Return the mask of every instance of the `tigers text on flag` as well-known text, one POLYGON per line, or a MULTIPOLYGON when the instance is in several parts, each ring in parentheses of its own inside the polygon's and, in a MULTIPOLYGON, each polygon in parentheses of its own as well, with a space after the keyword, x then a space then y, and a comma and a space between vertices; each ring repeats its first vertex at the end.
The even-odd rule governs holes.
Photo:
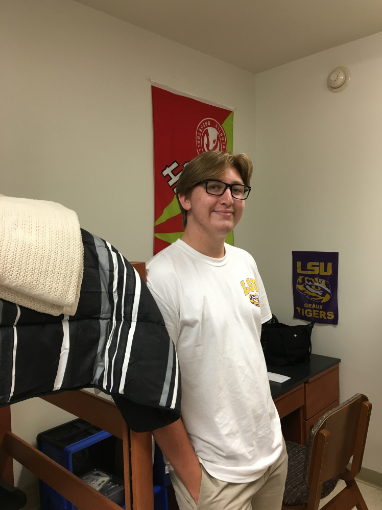
MULTIPOLYGON (((233 111, 225 107, 216 106, 152 85, 154 140, 155 221, 154 226, 154 255, 181 237, 183 233, 182 218, 176 195, 176 185, 182 171, 189 161, 203 152, 215 150, 232 151, 233 145, 233 111)), ((227 236, 226 242, 233 244, 233 232, 227 236)))
POLYGON ((298 251, 292 251, 293 267, 293 274, 292 278, 294 305, 294 318, 325 324, 338 324, 338 266, 339 256, 338 252, 298 251))

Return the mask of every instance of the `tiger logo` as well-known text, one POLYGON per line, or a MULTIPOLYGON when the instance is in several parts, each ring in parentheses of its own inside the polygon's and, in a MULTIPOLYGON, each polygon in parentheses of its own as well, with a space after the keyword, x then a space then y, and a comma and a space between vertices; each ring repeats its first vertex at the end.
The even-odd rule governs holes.
POLYGON ((299 276, 297 281, 296 288, 299 292, 312 301, 322 303, 329 301, 332 296, 332 292, 328 281, 324 279, 316 277, 317 278, 312 278, 305 276, 299 276))
POLYGON ((258 307, 260 307, 260 302, 258 294, 250 294, 249 297, 251 303, 258 307))

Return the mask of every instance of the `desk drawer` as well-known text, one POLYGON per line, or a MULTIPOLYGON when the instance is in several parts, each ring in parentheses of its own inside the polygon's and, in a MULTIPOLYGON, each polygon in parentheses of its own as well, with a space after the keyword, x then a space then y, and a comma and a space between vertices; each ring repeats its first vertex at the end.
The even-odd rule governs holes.
POLYGON ((305 384, 305 403, 304 416, 305 420, 308 420, 316 415, 326 408, 335 401, 339 400, 339 367, 338 365, 309 380, 305 384))
POLYGON ((304 406, 304 385, 301 385, 287 393, 279 398, 275 399, 275 405, 281 419, 290 413, 291 413, 297 409, 304 406))

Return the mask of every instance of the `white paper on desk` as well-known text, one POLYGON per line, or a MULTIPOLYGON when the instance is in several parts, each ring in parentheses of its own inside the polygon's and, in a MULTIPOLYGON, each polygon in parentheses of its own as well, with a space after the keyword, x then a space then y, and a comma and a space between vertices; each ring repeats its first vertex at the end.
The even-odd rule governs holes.
POLYGON ((268 372, 268 377, 269 381, 280 383, 284 382, 290 379, 290 377, 283 375, 268 372))

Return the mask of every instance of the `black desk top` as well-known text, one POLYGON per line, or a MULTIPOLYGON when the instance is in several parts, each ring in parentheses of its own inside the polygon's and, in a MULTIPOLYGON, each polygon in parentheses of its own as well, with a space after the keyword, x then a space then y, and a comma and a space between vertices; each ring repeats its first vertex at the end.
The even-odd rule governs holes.
POLYGON ((275 399, 290 391, 300 385, 304 383, 309 379, 340 363, 341 359, 314 354, 312 354, 309 362, 304 365, 298 366, 290 366, 276 367, 271 365, 267 365, 268 372, 284 375, 291 377, 292 378, 282 383, 278 383, 270 381, 271 394, 273 399, 275 399))

